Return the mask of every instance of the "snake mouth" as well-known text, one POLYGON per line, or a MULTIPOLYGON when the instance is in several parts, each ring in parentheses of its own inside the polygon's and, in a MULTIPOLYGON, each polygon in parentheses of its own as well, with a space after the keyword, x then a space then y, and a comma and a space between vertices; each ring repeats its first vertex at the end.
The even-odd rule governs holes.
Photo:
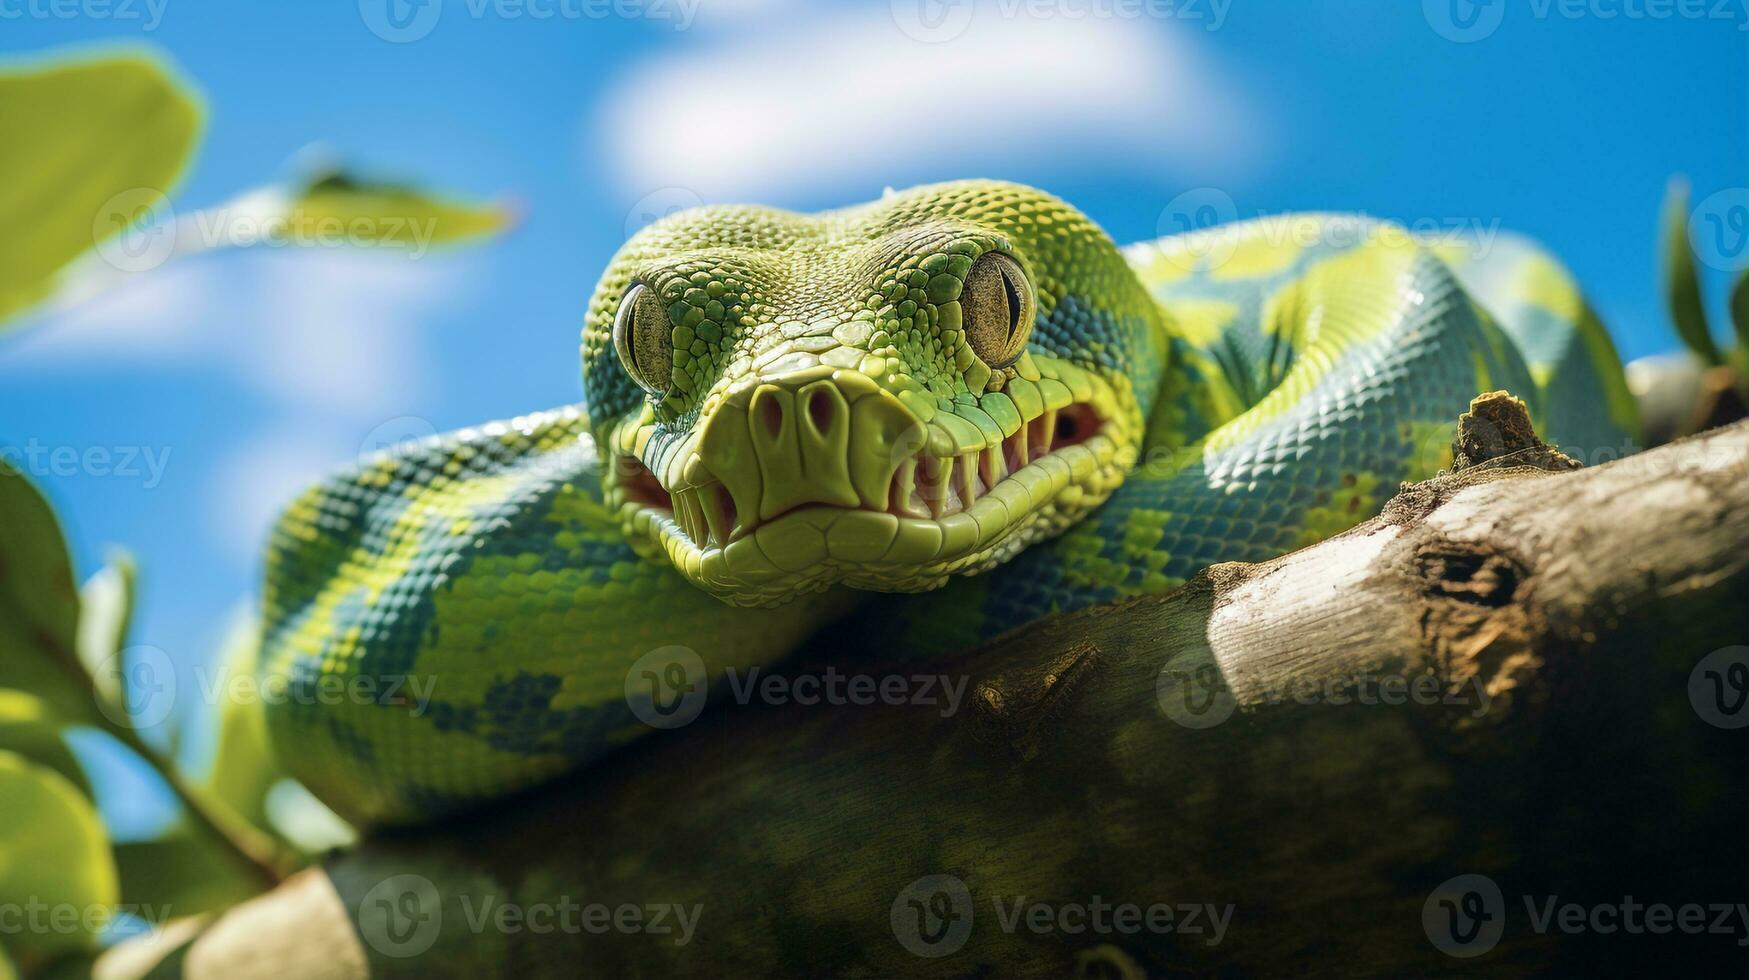
POLYGON ((689 468, 686 479, 669 488, 635 456, 621 455, 616 472, 621 511, 634 529, 662 546, 676 566, 696 582, 732 601, 756 604, 841 581, 856 587, 888 591, 916 591, 941 585, 947 574, 993 566, 1041 534, 1060 529, 1072 519, 1065 512, 1097 504, 1118 481, 1119 427, 1090 401, 1075 401, 1057 408, 1043 408, 1000 440, 974 451, 938 453, 928 447, 896 455, 883 495, 849 504, 806 501, 764 516, 736 503, 734 493, 702 467, 689 468))

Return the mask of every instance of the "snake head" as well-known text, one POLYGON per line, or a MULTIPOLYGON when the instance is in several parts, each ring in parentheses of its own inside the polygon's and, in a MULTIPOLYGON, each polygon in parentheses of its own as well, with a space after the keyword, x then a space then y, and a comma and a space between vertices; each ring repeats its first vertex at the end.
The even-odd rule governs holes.
POLYGON ((860 206, 811 216, 752 206, 708 206, 674 214, 642 230, 619 251, 595 291, 583 334, 583 382, 604 464, 604 498, 640 552, 667 560, 693 583, 734 604, 768 605, 839 583, 879 591, 922 591, 999 564, 1031 543, 1070 525, 1108 498, 1133 465, 1164 357, 1160 315, 1110 239, 1088 219, 1053 196, 1013 184, 979 181, 921 187, 860 206))

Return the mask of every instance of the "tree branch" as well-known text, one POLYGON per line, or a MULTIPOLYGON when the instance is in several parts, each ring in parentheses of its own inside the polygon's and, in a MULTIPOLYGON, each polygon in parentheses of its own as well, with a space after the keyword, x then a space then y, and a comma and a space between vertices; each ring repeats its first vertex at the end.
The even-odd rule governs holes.
POLYGON ((1216 565, 1177 591, 1053 618, 943 662, 872 664, 817 650, 789 672, 936 674, 968 682, 963 706, 713 705, 689 728, 648 737, 595 770, 445 826, 373 839, 219 919, 190 944, 118 950, 105 965, 170 958, 200 977, 356 976, 545 975, 1151 975, 1193 972, 1439 974, 1481 967, 1495 973, 1720 965, 1742 954, 1748 921, 1731 934, 1636 933, 1592 915, 1572 934, 1545 907, 1739 902, 1746 875, 1738 835, 1749 806, 1747 707, 1730 660, 1747 663, 1749 618, 1749 422, 1592 469, 1565 472, 1558 454, 1516 437, 1503 417, 1477 411, 1458 443, 1468 468, 1402 490, 1374 521, 1274 562, 1216 565), (690 940, 621 922, 597 934, 588 909, 635 906, 645 927, 659 905, 699 910, 690 940), (1461 944, 1452 910, 1488 912, 1503 929, 1491 945, 1461 944), (1500 893, 1472 906, 1462 875, 1483 875, 1500 893), (1141 930, 1094 932, 1099 915, 1115 930, 1125 904, 1143 916, 1141 930), (263 930, 297 938, 260 957, 263 930))

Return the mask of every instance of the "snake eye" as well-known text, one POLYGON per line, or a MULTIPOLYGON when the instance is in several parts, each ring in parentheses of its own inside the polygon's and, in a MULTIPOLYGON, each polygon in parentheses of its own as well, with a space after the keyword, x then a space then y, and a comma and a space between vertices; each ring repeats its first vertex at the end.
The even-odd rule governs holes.
POLYGON ((612 333, 615 350, 627 374, 650 396, 659 397, 667 392, 672 376, 672 329, 667 314, 655 292, 641 283, 634 283, 624 294, 615 317, 612 333))
POLYGON ((1035 300, 1031 285, 1018 263, 1005 253, 989 252, 981 256, 971 268, 964 283, 960 299, 963 325, 967 340, 975 354, 989 367, 997 369, 1011 365, 1022 353, 1035 318, 1035 300))

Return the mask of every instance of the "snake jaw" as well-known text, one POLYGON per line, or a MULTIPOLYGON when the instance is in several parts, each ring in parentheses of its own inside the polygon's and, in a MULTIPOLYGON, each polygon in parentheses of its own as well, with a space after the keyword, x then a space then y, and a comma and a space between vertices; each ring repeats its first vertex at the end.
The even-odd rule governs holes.
POLYGON ((1135 459, 1133 405, 1099 376, 1041 358, 1047 369, 1070 384, 1043 382, 1044 397, 1031 398, 1024 383, 1002 396, 1015 408, 1004 433, 985 434, 965 418, 942 411, 926 420, 867 377, 807 375, 733 394, 676 437, 659 438, 647 431, 659 425, 648 418, 625 424, 645 431, 618 433, 619 445, 667 446, 666 452, 622 456, 606 491, 630 534, 701 587, 736 605, 769 605, 837 584, 879 591, 923 591, 943 585, 951 574, 972 574, 996 566, 1040 538, 1059 532, 1108 497, 1135 459))
POLYGON ((772 605, 837 584, 882 591, 923 591, 1002 563, 1034 541, 1063 530, 1110 496, 1133 465, 1167 357, 1164 316, 1107 234, 1068 204, 1037 190, 1000 182, 972 181, 933 186, 814 216, 732 204, 694 209, 651 224, 626 243, 598 282, 583 331, 583 379, 601 447, 623 461, 604 478, 604 498, 641 556, 670 563, 690 582, 734 604, 772 605))

